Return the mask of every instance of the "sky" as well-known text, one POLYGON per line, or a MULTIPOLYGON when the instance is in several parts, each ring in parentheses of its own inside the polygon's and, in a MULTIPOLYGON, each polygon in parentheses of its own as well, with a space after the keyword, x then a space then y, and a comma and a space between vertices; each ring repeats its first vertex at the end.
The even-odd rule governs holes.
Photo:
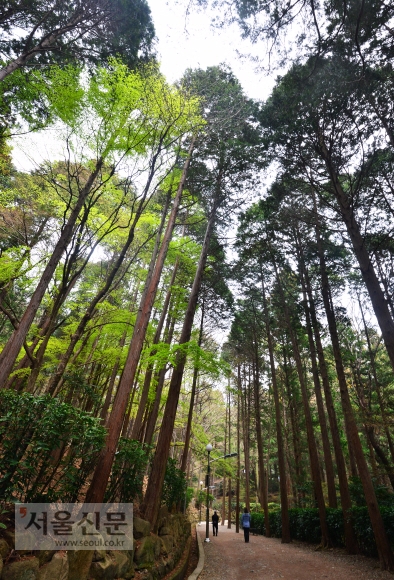
MULTIPOLYGON (((248 96, 257 100, 265 100, 269 95, 274 85, 276 73, 270 76, 258 70, 256 64, 249 58, 238 57, 237 50, 243 54, 253 54, 264 61, 264 50, 263 45, 252 46, 249 41, 243 39, 236 24, 219 30, 210 25, 215 14, 209 9, 203 10, 191 5, 193 0, 148 0, 155 26, 157 41, 156 48, 162 71, 170 83, 179 80, 187 68, 205 68, 223 63, 228 64, 239 80, 245 92, 248 96)), ((17 168, 22 171, 29 171, 47 159, 62 157, 62 151, 56 133, 52 127, 38 133, 22 136, 14 140, 13 160, 17 168)))
POLYGON ((237 56, 237 50, 243 54, 252 53, 260 58, 264 58, 264 50, 262 46, 253 46, 246 40, 242 39, 238 27, 233 25, 220 30, 214 28, 210 25, 214 14, 211 10, 204 10, 191 6, 188 13, 189 0, 148 0, 158 39, 157 48, 162 71, 170 82, 178 80, 187 68, 204 68, 225 63, 229 65, 241 83, 247 95, 255 99, 263 100, 267 98, 274 85, 274 74, 270 77, 263 73, 256 70, 256 65, 248 58, 241 58, 237 56))

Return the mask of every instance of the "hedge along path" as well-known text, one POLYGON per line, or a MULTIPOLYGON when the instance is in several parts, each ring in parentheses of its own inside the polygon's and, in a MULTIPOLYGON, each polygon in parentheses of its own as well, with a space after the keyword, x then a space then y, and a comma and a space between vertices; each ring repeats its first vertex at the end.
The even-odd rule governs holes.
MULTIPOLYGON (((226 526, 219 526, 218 537, 213 537, 210 529, 210 543, 204 543, 205 563, 202 573, 198 576, 198 580, 240 580, 244 578, 255 578, 259 580, 319 580, 323 579, 336 580, 393 580, 393 576, 390 572, 379 570, 379 560, 359 555, 347 555, 343 549, 336 549, 316 551, 316 546, 295 541, 290 544, 282 544, 280 539, 251 535, 249 544, 245 544, 242 530, 236 535, 234 528, 228 530, 226 526)), ((201 540, 205 538, 205 527, 198 530, 201 540)))

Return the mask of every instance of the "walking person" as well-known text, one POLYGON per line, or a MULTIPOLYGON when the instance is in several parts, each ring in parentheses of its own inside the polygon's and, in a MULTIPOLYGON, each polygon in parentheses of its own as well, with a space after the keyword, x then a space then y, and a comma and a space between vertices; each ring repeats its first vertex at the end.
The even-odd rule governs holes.
POLYGON ((251 521, 251 516, 246 507, 244 508, 244 512, 242 515, 241 521, 244 533, 245 543, 249 543, 249 536, 251 521))
POLYGON ((214 513, 212 516, 213 534, 213 536, 218 535, 218 528, 219 516, 218 516, 216 511, 214 511, 214 513))

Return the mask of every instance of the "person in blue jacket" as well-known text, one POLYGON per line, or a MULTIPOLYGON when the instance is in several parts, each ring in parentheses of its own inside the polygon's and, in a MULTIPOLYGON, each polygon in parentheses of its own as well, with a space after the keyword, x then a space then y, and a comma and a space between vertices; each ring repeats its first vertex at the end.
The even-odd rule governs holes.
POLYGON ((246 507, 245 506, 243 515, 242 516, 241 520, 244 533, 245 542, 249 544, 249 536, 251 520, 251 516, 246 507))

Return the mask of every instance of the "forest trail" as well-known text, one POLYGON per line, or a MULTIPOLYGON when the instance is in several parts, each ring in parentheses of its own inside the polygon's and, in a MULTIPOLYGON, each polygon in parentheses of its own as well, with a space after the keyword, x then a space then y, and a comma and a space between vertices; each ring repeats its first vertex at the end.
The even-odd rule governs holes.
MULTIPOLYGON (((219 526, 218 537, 212 537, 212 529, 210 529, 210 543, 204 543, 205 559, 204 568, 198 580, 242 580, 254 578, 258 580, 274 580, 278 579, 291 580, 386 580, 393 579, 392 573, 381 571, 378 567, 378 561, 364 556, 350 556, 341 550, 316 551, 314 546, 297 542, 282 545, 280 539, 257 536, 251 536, 249 544, 245 544, 242 530, 236 535, 234 526, 230 530, 225 526, 219 526)), ((205 524, 197 526, 201 539, 205 539, 205 524)))

